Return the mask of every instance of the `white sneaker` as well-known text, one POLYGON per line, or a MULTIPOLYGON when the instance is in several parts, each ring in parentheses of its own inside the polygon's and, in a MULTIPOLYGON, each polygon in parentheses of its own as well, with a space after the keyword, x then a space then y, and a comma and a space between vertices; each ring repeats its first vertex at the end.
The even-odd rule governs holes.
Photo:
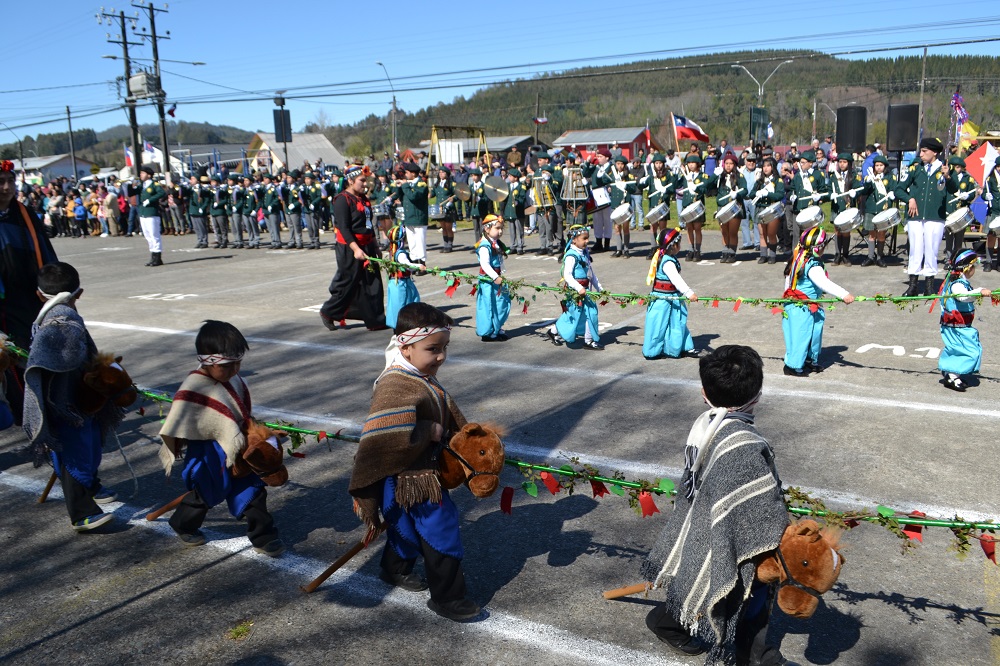
POLYGON ((102 233, 100 236, 100 237, 105 238, 109 236, 109 234, 107 233, 102 233))

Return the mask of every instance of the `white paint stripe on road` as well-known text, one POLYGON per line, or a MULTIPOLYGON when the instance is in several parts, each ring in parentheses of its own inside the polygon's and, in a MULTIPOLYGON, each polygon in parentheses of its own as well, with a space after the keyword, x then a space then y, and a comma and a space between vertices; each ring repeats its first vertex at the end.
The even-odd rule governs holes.
MULTIPOLYGON (((648 653, 578 635, 560 628, 523 619, 495 609, 488 609, 488 618, 461 626, 460 632, 478 635, 497 641, 513 640, 546 654, 561 655, 579 662, 610 665, 659 663, 668 666, 685 666, 687 662, 676 661, 663 654, 648 653)), ((426 606, 425 596, 391 588, 379 579, 344 567, 333 574, 323 586, 338 585, 348 594, 397 606, 425 616, 432 613, 426 606)), ((208 530, 202 530, 210 540, 205 545, 223 552, 250 559, 300 579, 303 584, 319 575, 326 567, 326 563, 287 552, 279 558, 272 558, 256 553, 245 537, 230 537, 208 530)), ((152 507, 141 509, 116 502, 105 505, 105 509, 132 526, 150 529, 176 543, 173 531, 165 520, 147 521, 144 516, 152 507)), ((0 475, 0 483, 31 495, 39 495, 44 487, 42 481, 6 472, 0 475)))
MULTIPOLYGON (((857 394, 837 393, 815 390, 789 389, 771 386, 766 386, 764 392, 765 397, 778 397, 793 398, 818 404, 836 402, 909 411, 933 412, 1000 420, 1000 410, 987 409, 936 402, 932 403, 881 398, 870 396, 871 387, 857 387, 857 394)), ((700 383, 695 380, 651 374, 631 373, 626 374, 574 367, 558 366, 547 366, 452 356, 449 360, 451 364, 512 371, 518 373, 542 373, 614 381, 636 381, 649 384, 682 387, 700 391, 700 383)), ((251 336, 245 336, 248 341, 263 344, 269 344, 327 352, 340 352, 352 354, 382 357, 385 351, 348 345, 318 343, 305 341, 283 340, 251 336)), ((88 326, 140 332, 146 332, 194 337, 196 332, 99 321, 88 321, 88 326)), ((823 385, 823 380, 812 380, 808 383, 823 385)), ((836 382, 837 386, 844 386, 843 382, 836 382)))

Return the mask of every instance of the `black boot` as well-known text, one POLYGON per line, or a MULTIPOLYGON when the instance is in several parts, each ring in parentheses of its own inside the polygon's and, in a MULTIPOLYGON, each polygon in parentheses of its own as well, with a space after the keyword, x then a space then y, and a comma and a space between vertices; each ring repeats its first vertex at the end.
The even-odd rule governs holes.
POLYGON ((926 277, 925 282, 925 295, 932 295, 937 293, 937 290, 935 288, 935 277, 926 277))
POLYGON ((146 265, 153 267, 162 266, 163 264, 160 252, 153 252, 151 262, 146 265))
POLYGON ((909 284, 907 290, 903 294, 904 297, 914 296, 918 295, 919 290, 918 287, 918 275, 909 275, 909 284))

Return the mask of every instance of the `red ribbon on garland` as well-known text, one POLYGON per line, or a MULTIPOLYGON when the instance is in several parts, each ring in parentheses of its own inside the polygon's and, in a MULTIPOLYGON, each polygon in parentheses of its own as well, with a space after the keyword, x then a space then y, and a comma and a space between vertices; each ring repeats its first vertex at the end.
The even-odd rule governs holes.
POLYGON ((448 282, 448 286, 444 294, 450 298, 453 297, 457 289, 461 282, 458 278, 451 278, 448 282))
POLYGON ((997 564, 995 548, 996 548, 996 543, 998 539, 994 536, 989 534, 983 534, 980 539, 980 543, 987 558, 995 564, 997 564))
POLYGON ((648 517, 659 511, 654 502, 651 494, 647 491, 640 491, 638 498, 642 512, 642 517, 648 517))
POLYGON ((514 487, 507 486, 502 490, 500 505, 501 510, 504 514, 511 515, 512 511, 512 501, 514 494, 514 487))
POLYGON ((543 482, 552 495, 559 493, 560 486, 559 482, 552 473, 544 471, 540 475, 543 482))
POLYGON ((738 313, 742 303, 743 302, 741 298, 737 298, 737 299, 734 304, 733 311, 734 313, 738 313))
MULTIPOLYGON (((903 525, 902 530, 911 540, 915 540, 922 543, 922 534, 923 526, 919 525, 908 525, 903 525)), ((920 518, 927 517, 925 513, 918 511, 912 511, 909 516, 916 518, 920 518)))
POLYGON ((592 493, 594 498, 599 498, 609 494, 609 492, 607 488, 603 482, 591 480, 592 493))
POLYGON ((719 306, 719 300, 713 300, 711 303, 711 307, 714 308, 718 308, 719 306))

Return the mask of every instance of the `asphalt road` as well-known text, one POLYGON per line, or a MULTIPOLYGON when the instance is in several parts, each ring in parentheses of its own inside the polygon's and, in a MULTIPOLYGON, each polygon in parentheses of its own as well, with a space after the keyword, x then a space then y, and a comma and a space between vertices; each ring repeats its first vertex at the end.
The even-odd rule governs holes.
MULTIPOLYGON (((145 513, 182 493, 179 477, 166 481, 156 459, 158 406, 146 404, 144 417, 133 409, 120 430, 120 441, 139 482, 134 497, 132 476, 118 450, 106 454, 101 477, 120 494, 115 528, 81 536, 70 530, 58 487, 43 506, 34 502, 50 472, 23 462, 24 436, 14 428, 0 434, 0 495, 6 508, 0 531, 4 552, 0 574, 0 663, 193 664, 439 663, 502 664, 634 663, 697 664, 702 660, 673 656, 643 625, 654 599, 602 600, 601 591, 640 581, 639 564, 662 525, 670 503, 658 498, 660 514, 640 519, 620 497, 591 498, 589 492, 526 495, 517 472, 506 468, 500 483, 517 488, 512 516, 501 513, 498 496, 478 501, 462 488, 452 494, 462 509, 469 593, 486 610, 477 622, 457 625, 426 609, 426 594, 391 590, 377 579, 379 546, 362 552, 311 596, 298 590, 363 536, 346 491, 354 445, 306 443, 307 458, 289 461, 291 483, 270 492, 269 503, 289 552, 275 561, 252 552, 242 525, 217 506, 206 521, 207 547, 185 550, 164 521, 146 522, 145 513)), ((997 309, 982 306, 976 318, 986 352, 980 383, 961 395, 942 388, 935 358, 941 346, 936 314, 858 303, 828 312, 823 373, 804 379, 783 377, 780 317, 745 304, 737 314, 723 302, 718 309, 693 304, 689 323, 698 347, 750 343, 765 357, 765 388, 756 423, 775 448, 783 483, 805 487, 837 508, 887 506, 941 517, 1000 518, 998 477, 991 462, 1000 420, 997 309)), ((259 417, 281 418, 307 428, 359 433, 388 338, 357 323, 334 333, 323 328, 316 312, 336 267, 331 251, 193 250, 191 237, 167 237, 162 268, 143 268, 148 256, 142 238, 55 239, 58 254, 81 271, 85 292, 78 305, 100 349, 120 354, 138 385, 172 391, 195 365, 194 335, 204 318, 224 319, 238 325, 252 345, 243 367, 259 417)), ((679 477, 687 429, 702 410, 695 359, 647 361, 641 355, 643 308, 601 308, 603 352, 552 346, 538 332, 560 312, 555 297, 541 294, 525 314, 516 308, 507 327, 513 337, 505 344, 483 344, 474 333, 474 301, 467 286, 448 299, 443 280, 430 274, 416 279, 424 300, 446 309, 458 322, 441 379, 470 420, 495 420, 509 427, 508 454, 525 460, 563 464, 570 456, 631 478, 679 477)), ((895 536, 864 524, 842 536, 847 562, 840 581, 811 620, 797 622, 776 612, 771 631, 788 659, 811 664, 1000 664, 1000 570, 984 558, 977 543, 964 561, 949 551, 950 531, 927 528, 922 546, 903 556, 895 536)), ((780 265, 717 264, 718 235, 708 234, 702 264, 683 263, 683 274, 699 295, 777 296, 783 288, 780 265)), ((831 277, 856 294, 901 293, 906 286, 901 266, 829 268, 831 277)), ((648 261, 603 255, 594 264, 606 289, 644 292, 648 261)), ((529 254, 507 260, 509 275, 536 283, 558 281, 557 261, 529 254)), ((438 253, 433 232, 430 264, 467 270, 475 264, 472 252, 438 253)), ((1000 288, 1000 275, 978 274, 974 285, 1000 288)))

